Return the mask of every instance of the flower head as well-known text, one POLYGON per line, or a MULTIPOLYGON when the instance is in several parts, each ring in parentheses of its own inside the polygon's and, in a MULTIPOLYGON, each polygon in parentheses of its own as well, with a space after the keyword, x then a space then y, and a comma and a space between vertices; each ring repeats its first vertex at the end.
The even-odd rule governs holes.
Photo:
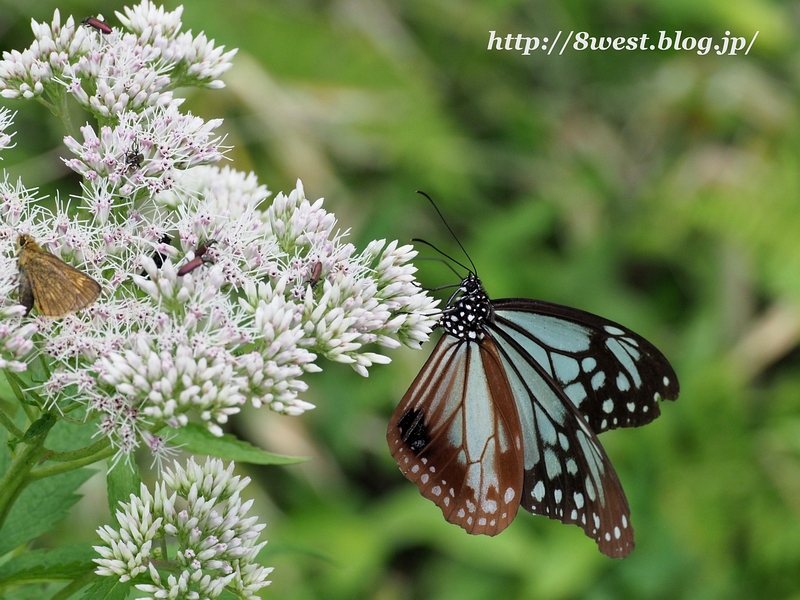
POLYGON ((97 531, 105 545, 94 546, 101 558, 96 559, 98 575, 118 578, 123 582, 141 576, 149 577, 150 583, 137 583, 136 588, 151 595, 140 598, 216 598, 226 588, 240 596, 251 597, 258 590, 270 583, 267 578, 272 569, 256 563, 257 555, 267 542, 257 542, 264 525, 257 522, 257 518, 247 516, 253 500, 243 502, 240 495, 251 479, 233 475, 234 462, 225 467, 220 459, 208 459, 201 467, 191 457, 185 468, 175 461, 173 469, 166 468, 153 493, 142 483, 139 496, 131 495, 130 502, 121 503, 116 515, 119 529, 105 526, 97 531), (177 546, 174 556, 164 556, 162 552, 165 540, 173 540, 177 546))
POLYGON ((22 51, 4 52, 0 67, 0 94, 7 98, 29 98, 48 96, 55 101, 63 88, 92 113, 103 119, 116 116, 125 111, 138 111, 148 107, 180 102, 174 99, 172 89, 190 85, 217 88, 223 87, 220 76, 230 68, 235 50, 225 52, 202 33, 196 36, 189 32, 180 32, 182 6, 170 13, 148 0, 143 0, 138 6, 124 9, 125 14, 117 13, 119 20, 129 31, 114 28, 108 36, 92 28, 77 25, 71 15, 62 27, 59 10, 55 11, 52 24, 32 22, 35 39, 30 47, 22 51))
MULTIPOLYGON (((75 27, 71 16, 63 29, 57 12, 52 25, 36 25, 37 41, 27 52, 42 58, 42 47, 58 48, 58 69, 48 75, 47 85, 64 85, 103 125, 81 127, 81 141, 69 135, 63 140, 72 156, 64 162, 83 177, 81 193, 64 200, 57 197, 55 211, 42 208, 34 192, 5 181, 0 186, 0 293, 0 359, 17 371, 25 369, 25 357, 33 351, 32 333, 39 332, 36 350, 50 357, 49 378, 37 386, 48 407, 61 407, 66 399, 86 404, 96 418, 98 433, 112 441, 120 461, 144 443, 163 458, 164 441, 158 433, 165 424, 178 429, 196 415, 214 433, 247 402, 294 416, 314 407, 301 397, 308 387, 303 376, 319 369, 320 357, 349 364, 365 377, 373 364, 389 361, 373 347, 419 346, 428 336, 439 315, 436 303, 414 280, 413 248, 378 239, 359 252, 320 200, 307 200, 300 180, 294 190, 274 197, 253 175, 215 165, 223 156, 218 120, 207 121, 182 111, 171 90, 186 83, 216 86, 216 79, 229 65, 233 52, 222 53, 202 36, 181 33, 180 9, 169 12, 146 0, 117 16, 126 29, 102 33, 91 27, 75 27), (22 233, 32 236, 44 249, 101 283, 102 294, 89 308, 56 320, 40 316, 23 321, 16 301, 17 270, 15 240, 22 233)), ((6 63, 0 63, 0 90, 19 89, 17 76, 2 79, 6 63)))

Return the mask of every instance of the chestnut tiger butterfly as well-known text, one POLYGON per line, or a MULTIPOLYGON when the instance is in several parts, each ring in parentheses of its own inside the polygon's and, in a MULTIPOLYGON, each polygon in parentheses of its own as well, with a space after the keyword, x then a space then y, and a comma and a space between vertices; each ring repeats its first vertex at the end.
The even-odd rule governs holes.
POLYGON ((470 258, 471 269, 443 253, 442 255, 468 272, 447 303, 438 326, 444 333, 391 417, 387 433, 390 450, 402 473, 442 510, 445 519, 472 534, 494 535, 506 529, 521 506, 529 512, 579 526, 597 543, 601 552, 616 559, 627 556, 635 546, 629 506, 618 477, 597 436, 606 430, 645 425, 660 415, 659 400, 676 400, 680 389, 676 374, 664 355, 645 339, 620 324, 581 310, 535 299, 489 299, 470 258))

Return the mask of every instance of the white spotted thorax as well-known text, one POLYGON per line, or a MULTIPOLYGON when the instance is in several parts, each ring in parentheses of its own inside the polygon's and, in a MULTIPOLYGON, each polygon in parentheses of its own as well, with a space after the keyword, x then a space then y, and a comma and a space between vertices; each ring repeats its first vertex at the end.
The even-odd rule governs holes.
POLYGON ((482 286, 480 279, 475 274, 469 274, 462 282, 459 288, 443 313, 441 324, 442 329, 448 334, 465 341, 477 341, 483 338, 484 334, 483 329, 486 323, 494 321, 494 313, 488 296, 482 286))

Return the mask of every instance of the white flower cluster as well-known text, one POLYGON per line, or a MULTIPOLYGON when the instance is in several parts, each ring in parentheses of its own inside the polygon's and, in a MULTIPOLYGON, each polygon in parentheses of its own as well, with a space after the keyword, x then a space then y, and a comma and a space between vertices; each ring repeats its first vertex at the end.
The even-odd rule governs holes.
MULTIPOLYGON (((165 423, 177 429, 197 414, 213 433, 247 402, 294 416, 314 407, 299 397, 308 388, 302 376, 318 369, 317 357, 348 363, 363 376, 372 364, 389 362, 367 345, 418 347, 429 335, 439 316, 436 304, 414 281, 413 248, 379 240, 359 253, 319 201, 306 201, 302 184, 268 204, 270 193, 253 175, 212 165, 225 151, 215 133, 220 123, 180 113, 180 101, 136 101, 175 87, 176 79, 211 85, 233 53, 221 54, 199 37, 179 33, 181 8, 169 13, 146 1, 118 17, 133 33, 74 30, 71 17, 62 30, 57 13, 52 26, 35 26, 40 51, 48 37, 63 37, 57 48, 93 48, 64 62, 81 73, 81 88, 97 87, 107 74, 92 61, 134 50, 159 55, 158 60, 126 63, 134 79, 151 65, 162 70, 169 82, 147 76, 127 99, 113 91, 102 100, 110 115, 91 104, 104 125, 82 127, 82 142, 68 136, 64 142, 73 155, 65 164, 83 176, 82 193, 65 203, 57 199, 54 213, 41 207, 32 193, 20 185, 0 184, 0 291, 4 291, 0 314, 0 356, 19 367, 33 330, 40 332, 38 350, 51 357, 51 377, 40 385, 40 395, 54 406, 66 399, 84 402, 98 415, 99 429, 117 449, 117 461, 145 443, 157 455, 164 450, 164 439, 151 434, 165 423), (42 247, 100 282, 103 292, 92 306, 58 320, 39 316, 21 321, 13 290, 17 275, 16 239, 22 233, 31 235, 42 247)), ((9 91, 17 80, 0 78, 0 88, 9 91)), ((66 80, 68 68, 62 65, 58 80, 66 80)))
POLYGON ((10 113, 12 112, 3 106, 0 110, 0 151, 12 147, 11 140, 15 133, 6 133, 5 130, 12 124, 15 113, 10 113))
POLYGON ((207 121, 189 114, 182 114, 175 103, 166 107, 156 106, 145 109, 141 113, 124 112, 119 115, 119 123, 116 127, 102 126, 99 137, 93 126, 87 124, 81 128, 84 140, 82 144, 70 136, 64 138, 65 145, 77 158, 65 160, 67 165, 85 178, 89 186, 100 178, 107 191, 109 183, 121 196, 135 195, 145 188, 149 195, 154 196, 173 187, 179 171, 203 164, 213 164, 222 158, 221 138, 214 136, 214 132, 222 123, 221 118, 207 121))
POLYGON ((272 569, 264 567, 256 562, 257 555, 267 542, 257 543, 264 524, 257 524, 257 517, 246 517, 253 501, 242 502, 240 494, 251 480, 233 475, 234 462, 225 467, 220 459, 208 459, 201 467, 191 457, 185 469, 175 461, 173 469, 166 468, 153 493, 142 483, 139 496, 131 495, 129 503, 121 503, 116 515, 120 529, 104 526, 97 531, 105 545, 94 547, 102 558, 95 559, 98 575, 117 577, 123 582, 145 575, 152 582, 136 584, 137 589, 150 595, 140 599, 170 598, 175 599, 216 598, 226 589, 240 597, 251 597, 260 589, 270 583, 267 578, 272 569), (165 556, 168 540, 174 541, 178 548, 174 557, 165 556))
MULTIPOLYGON (((16 297, 18 282, 17 265, 13 262, 1 259, 16 252, 16 237, 4 230, 0 234, 0 368, 18 372, 25 371, 28 367, 25 358, 35 349, 31 338, 38 330, 38 324, 29 322, 25 324, 21 318, 25 311, 24 307, 11 298, 16 297)), ((28 190, 19 181, 14 186, 9 182, 7 173, 5 177, 0 183, 0 222, 12 224, 18 223, 27 207, 35 200, 35 190, 28 190)), ((0 109, 0 122, 8 116, 0 109)))
POLYGON ((376 241, 360 254, 336 229, 336 219, 322 208, 322 201, 306 201, 301 183, 287 196, 280 194, 264 212, 258 208, 268 193, 252 176, 213 166, 200 166, 178 174, 175 190, 133 207, 128 200, 87 185, 83 196, 72 199, 72 208, 87 218, 68 219, 60 212, 52 216, 27 204, 13 224, 1 217, 13 209, 0 204, 0 240, 8 240, 0 257, 0 268, 11 290, 17 272, 12 241, 19 232, 29 233, 51 252, 72 263, 102 283, 104 293, 90 308, 58 320, 36 317, 33 322, 44 340, 43 350, 55 360, 50 378, 42 385, 41 394, 54 403, 66 397, 85 402, 102 415, 100 427, 123 455, 129 455, 142 441, 142 431, 159 421, 177 428, 186 424, 191 413, 198 414, 213 433, 248 401, 294 416, 314 407, 299 397, 308 387, 301 377, 318 369, 317 356, 351 364, 362 376, 373 363, 389 362, 387 357, 365 349, 366 344, 419 346, 430 333, 438 313, 435 302, 414 282, 411 247, 376 241), (209 245, 194 270, 180 275, 181 268, 194 260, 197 247, 209 245), (102 199, 108 202, 102 220, 94 210, 102 199), (178 248, 164 241, 164 233, 176 236, 178 248))
POLYGON ((126 111, 137 111, 150 106, 173 103, 173 88, 190 85, 219 88, 224 86, 219 77, 230 68, 235 50, 224 52, 203 34, 192 36, 191 32, 180 33, 182 6, 169 14, 148 0, 143 0, 138 6, 124 9, 125 14, 116 13, 118 19, 130 32, 114 29, 108 34, 76 24, 71 15, 62 26, 58 8, 51 24, 32 22, 35 40, 31 47, 23 51, 4 52, 0 67, 0 94, 7 98, 28 98, 48 96, 53 104, 59 104, 63 89, 99 118, 104 118, 126 111))

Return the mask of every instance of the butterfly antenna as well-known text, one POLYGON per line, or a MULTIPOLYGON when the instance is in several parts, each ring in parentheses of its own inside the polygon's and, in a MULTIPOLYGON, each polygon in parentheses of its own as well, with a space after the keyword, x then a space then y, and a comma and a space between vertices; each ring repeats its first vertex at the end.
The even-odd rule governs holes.
MULTIPOLYGON (((465 265, 442 251, 431 243, 419 238, 412 238, 411 242, 418 242, 427 245, 440 254, 444 257, 465 269, 470 272, 475 273, 472 271, 465 265)), ((443 261, 459 278, 463 278, 452 266, 445 261, 443 261)))
MULTIPOLYGON (((442 258, 438 257, 420 257, 415 260, 424 260, 435 261, 440 262, 448 267, 459 279, 463 279, 462 275, 458 273, 452 265, 446 260, 442 258)), ((414 241, 419 241, 425 244, 431 246, 423 240, 411 240, 414 241)))
MULTIPOLYGON (((471 273, 477 275, 477 270, 474 263, 464 247, 447 222, 439 208, 428 194, 421 190, 417 190, 416 193, 422 195, 428 199, 436 211, 440 218, 467 258, 472 266, 471 273)), ((467 268, 459 262, 454 260, 456 263, 465 268, 467 268)))

